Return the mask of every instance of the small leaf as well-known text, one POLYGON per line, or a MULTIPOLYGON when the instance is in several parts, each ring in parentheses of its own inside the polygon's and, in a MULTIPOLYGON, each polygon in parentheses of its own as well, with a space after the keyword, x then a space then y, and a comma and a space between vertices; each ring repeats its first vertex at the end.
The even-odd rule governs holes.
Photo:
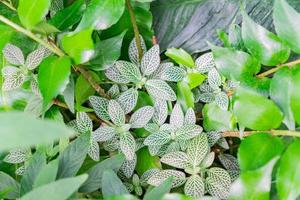
POLYGON ((145 194, 143 200, 150 200, 157 199, 157 200, 162 198, 165 194, 170 192, 172 185, 172 177, 167 178, 165 181, 155 188, 154 188, 145 194))
POLYGON ((200 197, 204 196, 205 190, 205 185, 203 179, 198 175, 194 175, 190 177, 189 177, 186 182, 184 188, 184 193, 189 196, 191 196, 197 198, 202 198, 200 197))
POLYGON ((202 133, 203 128, 197 125, 191 124, 187 124, 183 126, 178 130, 176 131, 175 136, 176 134, 176 139, 181 140, 189 140, 202 133))
POLYGON ((194 96, 189 85, 186 82, 182 81, 177 83, 177 91, 178 101, 181 105, 183 109, 183 110, 187 110, 189 108, 194 108, 194 96))
POLYGON ((107 141, 113 138, 116 134, 115 128, 114 128, 107 126, 102 126, 104 127, 100 127, 94 131, 92 136, 94 140, 98 142, 102 142, 107 141))
POLYGON ((44 59, 45 49, 43 48, 38 48, 38 49, 32 52, 27 56, 25 65, 29 70, 33 70, 34 69, 41 64, 42 60, 44 59))
POLYGON ((208 73, 208 82, 210 87, 214 89, 214 90, 219 88, 221 86, 222 82, 221 83, 221 78, 218 72, 218 71, 215 68, 211 69, 208 73))
MULTIPOLYGON (((136 39, 134 38, 131 42, 129 46, 128 52, 131 63, 132 62, 137 65, 140 63, 139 60, 139 56, 138 49, 136 43, 136 39)), ((142 36, 140 34, 141 45, 142 51, 142 55, 144 55, 144 54, 147 50, 145 42, 142 36)))
POLYGON ((188 158, 187 154, 183 152, 177 151, 178 152, 173 152, 165 154, 160 160, 163 163, 171 166, 174 167, 181 169, 185 169, 187 166, 188 162, 188 158))
POLYGON ((110 120, 109 114, 108 111, 108 107, 109 101, 107 99, 100 97, 95 96, 91 96, 90 98, 89 96, 89 100, 96 114, 100 119, 109 120, 110 120))
POLYGON ((18 71, 10 75, 6 76, 5 75, 4 81, 2 86, 2 90, 5 91, 9 91, 13 90, 18 89, 22 86, 26 79, 25 75, 20 71, 22 70, 18 70, 18 71))
POLYGON ((7 44, 3 49, 2 51, 5 58, 8 62, 14 65, 24 65, 25 61, 24 56, 20 48, 11 44, 7 44))
POLYGON ((153 121, 159 125, 162 125, 166 120, 168 115, 168 111, 167 102, 163 100, 157 99, 154 104, 154 110, 155 110, 152 120, 153 118, 153 121))
POLYGON ((157 187, 170 177, 173 177, 172 184, 172 188, 178 187, 184 184, 186 178, 184 173, 183 172, 169 169, 170 170, 164 170, 157 173, 153 175, 152 175, 148 181, 149 184, 157 187))
POLYGON ((176 95, 175 93, 169 85, 165 82, 161 80, 157 79, 151 79, 146 82, 145 86, 148 92, 152 97, 161 99, 165 100, 174 101, 176 100, 176 95))
POLYGON ((226 111, 228 109, 229 103, 229 99, 226 93, 225 92, 222 92, 218 93, 215 97, 215 101, 216 103, 221 109, 226 111))
POLYGON ((125 114, 122 108, 118 102, 114 100, 110 100, 108 106, 108 113, 113 123, 119 126, 125 124, 125 114))
POLYGON ((19 183, 7 174, 1 171, 0 174, 0 188, 1 194, 2 196, 2 191, 6 191, 6 194, 4 194, 3 198, 12 199, 16 199, 20 197, 20 187, 19 183))
POLYGON ((144 144, 148 146, 151 145, 163 145, 167 143, 171 140, 171 136, 167 133, 163 131, 159 131, 161 132, 154 133, 150 135, 145 139, 144 144))
POLYGON ((126 91, 122 93, 118 96, 117 101, 120 105, 124 111, 125 114, 127 114, 129 113, 136 107, 138 99, 138 92, 135 88, 131 88, 126 91))
POLYGON ((145 126, 150 120, 152 117, 154 113, 154 111, 153 107, 149 106, 146 106, 139 109, 133 113, 129 122, 131 124, 131 128, 141 128, 145 126))
POLYGON ((23 149, 14 149, 16 150, 11 150, 7 156, 2 160, 5 162, 15 164, 21 163, 26 161, 28 157, 28 154, 31 153, 27 151, 29 150, 23 149))
POLYGON ((98 144, 95 140, 91 140, 90 143, 89 149, 88 150, 88 154, 92 160, 97 161, 99 161, 100 157, 99 159, 100 155, 100 149, 98 144))
POLYGON ((188 145, 187 150, 187 154, 189 161, 190 164, 192 164, 192 166, 197 167, 202 161, 205 157, 209 151, 209 148, 207 138, 205 134, 200 134, 200 135, 196 137, 192 140, 190 142, 188 145))
POLYGON ((93 127, 92 121, 86 113, 82 112, 79 112, 76 114, 76 118, 77 128, 80 133, 84 133, 91 132, 93 127))
POLYGON ((160 62, 160 57, 159 53, 160 53, 159 47, 157 44, 150 49, 144 55, 141 62, 141 70, 143 74, 144 75, 148 76, 154 72, 159 66, 160 62))
POLYGON ((122 165, 120 169, 121 173, 125 175, 127 179, 128 178, 131 178, 134 172, 136 165, 137 161, 137 157, 135 154, 134 159, 130 160, 125 160, 122 165))
POLYGON ((199 57, 196 61, 196 66, 197 70, 201 73, 207 73, 212 69, 215 67, 215 63, 213 58, 213 54, 210 52, 205 54, 204 54, 199 57))
POLYGON ((205 181, 207 191, 213 196, 217 197, 221 199, 227 199, 229 195, 230 186, 231 184, 231 180, 229 175, 227 171, 221 168, 215 167, 208 169, 208 176, 205 181))
POLYGON ((113 170, 109 169, 108 169, 103 172, 102 181, 102 193, 104 198, 108 198, 114 196, 126 194, 129 194, 128 190, 126 188, 118 177, 113 170))
POLYGON ((179 64, 183 65, 190 68, 194 68, 195 67, 195 63, 194 63, 193 59, 190 54, 188 54, 185 50, 181 49, 171 48, 170 50, 169 48, 165 54, 179 64))
MULTIPOLYGON (((142 77, 138 68, 136 65, 126 61, 117 61, 113 64, 112 68, 115 68, 122 76, 123 77, 129 82, 131 82, 136 83, 140 81, 142 77)), ((111 70, 110 68, 109 70, 111 70)))
POLYGON ((134 159, 135 151, 136 147, 136 143, 134 138, 131 134, 130 132, 125 132, 120 135, 120 148, 122 152, 125 156, 127 160, 131 160, 134 159))
POLYGON ((170 116, 170 125, 176 127, 174 128, 179 128, 183 126, 184 122, 184 114, 179 103, 176 103, 170 116))
POLYGON ((186 74, 185 70, 182 68, 180 67, 170 66, 166 68, 161 72, 160 78, 163 79, 161 80, 176 82, 183 80, 183 79, 186 74))

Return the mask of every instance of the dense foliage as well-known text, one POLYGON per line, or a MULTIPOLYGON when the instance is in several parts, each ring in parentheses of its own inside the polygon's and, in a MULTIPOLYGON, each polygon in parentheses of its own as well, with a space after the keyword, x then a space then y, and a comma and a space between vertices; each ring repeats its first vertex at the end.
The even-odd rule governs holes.
MULTIPOLYGON (((274 30, 270 31, 253 20, 247 3, 230 2, 230 5, 240 5, 238 17, 242 19, 242 23, 226 20, 224 30, 212 29, 217 37, 206 34, 210 42, 199 39, 201 26, 194 26, 192 14, 202 16, 189 6, 201 2, 200 11, 204 8, 218 10, 216 2, 200 1, 104 0, 0 0, 0 66, 1 70, 0 155, 0 199, 42 200, 89 199, 142 199, 146 200, 161 199, 236 199, 267 199, 294 200, 300 195, 300 138, 300 59, 300 13, 285 0, 274 0, 272 18, 274 30), (178 10, 194 10, 180 18, 178 10), (156 17, 152 25, 152 14, 163 17, 160 22, 156 17), (183 35, 190 40, 177 42, 183 35), (162 26, 174 21, 179 24, 162 26), (222 47, 216 45, 222 43, 222 47)), ((222 12, 227 13, 229 5, 222 12)), ((209 24, 214 19, 207 19, 209 24)))

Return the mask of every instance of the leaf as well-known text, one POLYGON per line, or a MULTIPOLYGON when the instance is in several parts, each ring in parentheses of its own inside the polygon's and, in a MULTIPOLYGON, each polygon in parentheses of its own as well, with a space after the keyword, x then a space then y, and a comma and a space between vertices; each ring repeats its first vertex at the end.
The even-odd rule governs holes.
POLYGON ((92 121, 86 113, 82 112, 77 112, 76 115, 76 126, 79 132, 82 133, 89 133, 91 132, 93 128, 93 124, 92 121))
POLYGON ((102 193, 104 198, 108 198, 114 196, 126 194, 129 194, 128 190, 126 188, 118 177, 112 169, 108 169, 103 172, 102 181, 102 193))
POLYGON ((181 105, 183 108, 183 110, 187 110, 189 108, 194 108, 194 96, 189 85, 186 82, 182 81, 177 83, 177 92, 178 100, 177 100, 181 105))
POLYGON ((130 160, 134 159, 135 152, 136 148, 136 143, 134 138, 130 132, 125 132, 120 135, 120 149, 125 156, 126 158, 126 160, 130 160))
POLYGON ((177 63, 189 68, 195 68, 195 64, 193 60, 193 59, 190 54, 188 54, 185 50, 181 49, 171 48, 170 50, 169 48, 165 54, 167 54, 165 55, 172 59, 177 63))
POLYGON ((299 33, 300 22, 294 19, 300 18, 300 14, 284 0, 276 0, 274 4, 274 9, 273 16, 275 28, 276 32, 280 38, 281 39, 296 53, 300 53, 300 38, 298 33, 299 33))
MULTIPOLYGON (((160 160, 158 156, 154 156, 150 155, 149 151, 147 147, 143 147, 145 148, 142 148, 136 152, 137 158, 137 163, 135 169, 138 174, 142 176, 140 178, 142 183, 142 178, 143 178, 147 179, 145 177, 148 173, 149 177, 147 178, 150 178, 149 172, 150 174, 152 173, 148 171, 154 171, 150 169, 156 169, 161 168, 161 165, 160 160)), ((144 181, 146 181, 145 179, 144 181)))
POLYGON ((104 171, 108 169, 113 169, 116 173, 120 168, 121 166, 124 161, 124 157, 122 155, 118 154, 99 163, 95 165, 90 169, 88 171, 89 178, 87 180, 81 187, 79 190, 79 192, 89 193, 98 190, 100 187, 101 189, 102 176, 104 171))
MULTIPOLYGON (((114 67, 121 75, 125 79, 129 82, 138 83, 140 80, 141 82, 142 77, 140 73, 139 69, 136 65, 126 61, 115 61, 112 67, 114 67)), ((108 70, 107 72, 109 72, 108 70)))
POLYGON ((196 124, 196 116, 194 110, 191 108, 189 108, 186 112, 184 120, 184 124, 196 124))
POLYGON ((102 126, 104 127, 100 127, 93 132, 92 136, 94 140, 98 142, 102 142, 107 141, 111 139, 116 135, 116 131, 115 128, 107 126, 102 126))
POLYGON ((176 82, 183 80, 184 76, 185 78, 186 73, 184 69, 180 67, 176 67, 176 66, 171 65, 162 70, 160 77, 162 80, 176 82))
POLYGON ((75 176, 78 171, 83 163, 85 159, 86 155, 88 151, 90 139, 89 134, 84 134, 75 140, 60 154, 59 159, 59 164, 57 176, 58 179, 63 178, 75 176))
POLYGON ((159 131, 159 132, 154 133, 150 135, 145 139, 144 144, 148 146, 151 145, 155 145, 155 146, 159 145, 163 145, 167 143, 171 140, 171 138, 170 134, 167 133, 163 131, 159 131))
POLYGON ((202 133, 202 129, 203 130, 201 126, 196 125, 192 124, 185 124, 187 125, 183 125, 180 129, 175 132, 176 138, 176 139, 181 140, 185 140, 183 141, 189 140, 202 133))
POLYGON ((293 77, 293 83, 292 92, 293 90, 291 97, 291 106, 294 116, 294 118, 298 125, 300 124, 300 111, 299 113, 300 105, 300 97, 299 93, 296 92, 299 91, 300 83, 300 73, 299 66, 292 69, 293 77))
POLYGON ((6 76, 5 76, 4 80, 5 79, 2 86, 2 90, 5 91, 9 91, 19 89, 24 83, 26 79, 25 75, 23 74, 21 70, 19 70, 14 73, 10 75, 6 76))
POLYGON ((187 74, 188 83, 190 87, 190 89, 193 89, 202 84, 206 77, 202 74, 197 72, 193 72, 192 74, 191 72, 187 74))
POLYGON ((181 128, 183 126, 184 122, 184 114, 179 103, 176 103, 174 107, 170 116, 170 125, 174 127, 175 128, 181 128))
POLYGON ((215 101, 216 103, 221 109, 226 111, 228 109, 229 103, 229 99, 226 93, 225 92, 222 92, 218 93, 215 97, 215 101))
POLYGON ((75 113, 74 103, 75 101, 75 85, 73 77, 70 77, 69 82, 66 87, 66 88, 63 93, 63 96, 66 103, 69 109, 72 113, 75 113))
POLYGON ((58 163, 59 165, 58 159, 57 159, 50 162, 42 168, 36 177, 35 182, 34 180, 33 188, 36 188, 41 186, 44 185, 48 184, 55 181, 58 169, 58 163))
POLYGON ((126 32, 125 31, 120 34, 114 37, 104 40, 100 41, 95 44, 95 53, 90 62, 91 65, 90 68, 96 71, 103 70, 105 70, 112 66, 115 61, 120 57, 121 53, 122 42, 126 32))
POLYGON ((145 85, 147 91, 152 97, 161 99, 171 101, 175 101, 176 99, 176 95, 175 93, 169 85, 165 82, 161 80, 157 79, 150 79, 152 80, 148 80, 145 85))
POLYGON ((159 66, 160 62, 160 57, 159 53, 160 53, 159 47, 160 46, 156 45, 154 46, 146 52, 142 58, 141 63, 141 70, 143 74, 144 75, 148 76, 154 72, 159 66))
POLYGON ((92 29, 84 29, 86 30, 82 30, 79 32, 71 33, 67 34, 62 37, 61 42, 63 48, 70 57, 74 59, 75 63, 75 64, 79 64, 84 63, 90 60, 94 54, 95 53, 94 48, 94 44, 92 38, 92 29))
POLYGON ((205 181, 206 188, 208 192, 209 193, 213 196, 217 197, 221 199, 227 199, 229 195, 229 192, 231 184, 231 180, 229 175, 227 171, 221 168, 215 167, 213 167, 209 169, 207 173, 207 177, 205 181))
POLYGON ((5 112, 0 114, 0 136, 1 140, 0 145, 0 152, 7 150, 18 148, 25 148, 31 146, 42 144, 48 144, 63 137, 70 137, 74 135, 73 131, 65 127, 64 125, 50 121, 37 119, 33 116, 29 114, 17 112, 5 112))
POLYGON ((58 58, 54 56, 50 56, 43 61, 39 68, 38 79, 38 83, 41 93, 43 97, 44 104, 44 108, 51 102, 53 98, 54 98, 64 90, 68 82, 70 73, 71 73, 71 65, 70 61, 68 57, 62 57, 58 58))
POLYGON ((162 199, 162 197, 166 194, 170 192, 172 185, 172 177, 170 177, 167 179, 161 184, 155 188, 154 188, 145 194, 143 200, 149 200, 158 199, 162 199))
POLYGON ((131 117, 129 123, 131 124, 131 128, 141 128, 145 126, 151 119, 154 113, 154 111, 153 107, 149 106, 144 106, 146 107, 143 107, 134 112, 131 117))
POLYGON ((208 77, 207 79, 210 87, 215 90, 216 89, 217 89, 221 86, 222 82, 221 77, 218 72, 218 71, 215 68, 211 69, 208 73, 208 77))
POLYGON ((148 184, 152 185, 157 187, 158 186, 168 179, 169 177, 173 177, 172 182, 172 188, 178 187, 184 184, 185 180, 185 175, 183 172, 170 169, 166 170, 164 170, 159 172, 152 175, 148 181, 148 184))
POLYGON ((120 126, 124 124, 125 124, 125 114, 122 108, 118 102, 114 100, 110 100, 108 106, 108 113, 110 117, 112 122, 118 126, 120 126))
POLYGON ((14 65, 24 65, 25 61, 24 56, 21 50, 21 49, 14 45, 8 43, 3 49, 2 51, 5 58, 8 62, 14 65))
POLYGON ((25 66, 30 70, 32 70, 39 66, 44 58, 45 50, 44 48, 38 48, 38 49, 32 52, 27 56, 25 66))
POLYGON ((136 107, 138 99, 138 92, 135 88, 131 88, 129 89, 118 96, 117 101, 120 105, 124 111, 125 114, 127 114, 129 113, 136 107))
POLYGON ((55 200, 68 199, 80 186, 82 184, 87 180, 88 176, 86 174, 79 176, 75 177, 62 179, 46 185, 37 188, 26 194, 25 196, 21 197, 21 200, 55 200))
POLYGON ((135 170, 136 165, 137 161, 137 157, 135 154, 134 159, 130 160, 125 160, 122 165, 120 169, 120 172, 123 174, 121 175, 125 175, 126 178, 130 179, 132 177, 135 170))
POLYGON ((154 112, 152 120, 159 125, 162 125, 166 120, 168 115, 168 111, 167 102, 163 100, 157 99, 156 101, 155 99, 154 108, 154 112))
MULTIPOLYGON (((136 40, 137 39, 133 38, 129 45, 128 52, 129 57, 131 62, 137 65, 140 63, 139 58, 138 48, 137 47, 136 40)), ((144 40, 141 34, 140 36, 142 52, 142 55, 144 55, 144 54, 147 50, 147 48, 144 40)))
POLYGON ((208 52, 210 53, 206 53, 202 55, 198 58, 196 59, 195 63, 197 70, 201 73, 207 73, 215 67, 215 64, 212 52, 208 52))
POLYGON ((21 22, 26 28, 31 29, 45 18, 46 14, 47 14, 50 7, 51 1, 49 0, 21 0, 19 1, 18 10, 18 14, 21 22))
POLYGON ((16 150, 11 150, 7 156, 6 155, 4 159, 3 160, 3 161, 9 163, 16 164, 24 162, 28 159, 28 153, 30 156, 30 152, 27 151, 29 150, 23 149, 14 149, 16 150))
POLYGON ((268 130, 279 127, 281 123, 283 116, 281 112, 274 102, 259 94, 249 89, 244 89, 246 88, 239 87, 236 92, 234 98, 235 98, 233 107, 233 111, 240 125, 241 125, 254 130, 268 130))
POLYGON ((163 163, 171 166, 177 168, 181 169, 185 169, 187 167, 188 163, 188 155, 186 153, 178 151, 175 152, 171 152, 164 155, 163 154, 162 158, 159 160, 163 163))
POLYGON ((230 189, 230 195, 229 199, 232 200, 237 200, 244 199, 255 200, 259 199, 262 200, 266 200, 270 199, 270 195, 269 193, 271 188, 271 184, 272 176, 271 178, 273 168, 276 163, 279 157, 275 157, 264 166, 254 171, 248 171, 244 173, 241 174, 240 178, 237 179, 232 185, 230 189))
POLYGON ((100 97, 95 96, 91 96, 89 99, 90 102, 96 114, 100 119, 109 120, 110 120, 110 118, 108 112, 108 107, 109 101, 107 99, 100 97))
POLYGON ((78 0, 76 1, 66 8, 58 11, 49 21, 49 23, 53 25, 60 30, 63 31, 67 29, 77 23, 81 18, 84 11, 86 7, 84 0, 78 0))
POLYGON ((282 43, 278 36, 277 36, 263 27, 256 23, 245 13, 243 13, 243 18, 242 33, 243 41, 246 47, 254 57, 258 59, 263 65, 271 66, 275 66, 279 64, 284 63, 289 57, 290 53, 290 49, 282 43))
POLYGON ((187 154, 189 162, 193 167, 195 167, 199 166, 209 151, 208 141, 206 135, 204 134, 200 134, 200 135, 191 140, 187 147, 187 154))
POLYGON ((123 13, 125 9, 125 1, 123 0, 92 0, 89 4, 83 16, 81 21, 78 26, 76 30, 77 31, 83 30, 87 28, 91 28, 97 30, 103 30, 108 28, 114 24, 119 20, 123 13))
POLYGON ((192 176, 188 178, 185 184, 184 189, 184 193, 189 196, 196 197, 194 198, 199 198, 203 196, 204 196, 205 190, 205 185, 203 179, 198 175, 192 175, 192 176))
POLYGON ((97 161, 99 161, 100 157, 100 149, 98 144, 96 140, 95 142, 95 140, 91 139, 88 151, 88 154, 92 160, 97 161))
POLYGON ((1 171, 0 174, 0 191, 7 191, 3 198, 11 199, 15 199, 19 198, 20 194, 20 187, 19 183, 10 176, 7 174, 1 171))

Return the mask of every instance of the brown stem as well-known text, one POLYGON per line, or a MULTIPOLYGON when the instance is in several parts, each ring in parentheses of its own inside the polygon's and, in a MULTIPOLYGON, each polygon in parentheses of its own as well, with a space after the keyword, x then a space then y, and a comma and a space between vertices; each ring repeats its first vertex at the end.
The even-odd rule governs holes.
POLYGON ((140 62, 141 61, 143 54, 141 43, 140 35, 137 24, 135 16, 134 11, 131 5, 130 0, 126 0, 126 5, 128 9, 130 15, 131 23, 133 27, 134 33, 135 38, 138 52, 139 58, 140 62))
MULTIPOLYGON (((243 137, 246 137, 256 133, 267 133, 276 136, 287 136, 300 137, 300 132, 298 131, 280 130, 270 130, 268 131, 247 131, 243 132, 243 137)), ((224 131, 223 133, 222 131, 222 136, 225 137, 240 137, 240 132, 236 131, 224 131)))

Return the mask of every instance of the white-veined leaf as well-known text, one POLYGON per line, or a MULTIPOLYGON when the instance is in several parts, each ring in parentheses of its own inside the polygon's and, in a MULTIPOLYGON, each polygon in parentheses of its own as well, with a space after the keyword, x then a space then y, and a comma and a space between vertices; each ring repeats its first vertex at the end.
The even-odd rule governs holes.
POLYGON ((151 74, 159 67, 160 61, 160 50, 158 45, 155 45, 145 53, 142 58, 141 63, 141 70, 143 74, 147 76, 151 74))
POLYGON ((175 127, 178 128, 182 127, 184 123, 184 114, 181 107, 179 103, 176 103, 170 116, 170 125, 175 127))
POLYGON ((25 76, 21 71, 17 71, 17 72, 12 74, 8 76, 5 76, 4 81, 2 86, 2 90, 5 91, 9 91, 17 89, 21 87, 25 81, 25 76))
POLYGON ((131 128, 141 128, 145 126, 150 120, 152 117, 154 112, 154 108, 150 106, 145 106, 139 109, 135 112, 133 114, 129 122, 131 124, 131 128))
POLYGON ((103 143, 103 146, 106 151, 114 151, 118 149, 119 149, 119 136, 117 135, 116 134, 113 138, 103 143))
POLYGON ((184 69, 180 67, 170 66, 171 67, 166 67, 162 72, 160 76, 161 79, 167 81, 177 82, 182 80, 185 77, 186 73, 184 69))
POLYGON ((121 74, 121 73, 118 69, 118 68, 113 65, 112 67, 108 68, 105 72, 105 74, 108 79, 117 83, 125 84, 130 82, 125 76, 121 74))
POLYGON ((181 140, 187 140, 191 139, 195 137, 201 133, 202 133, 203 129, 203 128, 197 125, 191 124, 185 124, 187 125, 183 125, 180 129, 175 132, 176 138, 176 139, 181 140))
POLYGON ((32 52, 27 56, 26 60, 25 65, 29 70, 33 70, 34 69, 38 66, 39 66, 42 61, 44 57, 44 48, 38 48, 38 49, 32 52))
POLYGON ((214 91, 213 88, 210 87, 208 82, 207 79, 199 86, 200 91, 203 93, 212 93, 214 91))
POLYGON ((130 132, 125 132, 120 135, 120 149, 125 156, 126 158, 126 160, 130 160, 134 159, 136 147, 136 143, 134 138, 131 134, 130 132))
POLYGON ((213 152, 209 152, 211 153, 208 153, 202 161, 201 163, 201 167, 206 168, 210 167, 213 163, 215 158, 215 153, 213 152))
POLYGON ((161 125, 166 121, 168 115, 168 111, 167 102, 165 100, 157 99, 156 98, 154 105, 154 109, 153 120, 156 124, 161 125))
POLYGON ((163 145, 167 143, 171 140, 171 135, 164 131, 160 131, 149 135, 145 140, 144 143, 146 146, 150 146, 150 145, 152 146, 163 145))
POLYGON ((95 96, 91 96, 90 98, 89 96, 89 100, 95 112, 98 117, 104 120, 110 120, 110 118, 108 112, 108 107, 109 101, 107 99, 100 97, 95 96))
POLYGON ((210 103, 214 101, 215 100, 215 96, 214 93, 201 93, 199 96, 199 100, 205 103, 210 103))
POLYGON ((102 126, 100 127, 94 131, 92 135, 93 139, 94 140, 98 142, 102 142, 107 141, 113 138, 116 134, 115 128, 107 126, 102 126))
POLYGON ((113 85, 112 86, 107 92, 107 95, 111 96, 110 97, 114 99, 115 98, 120 94, 120 91, 118 85, 115 84, 113 85))
POLYGON ((140 178, 140 182, 142 185, 146 185, 148 180, 152 177, 151 176, 159 172, 159 169, 155 168, 152 168, 143 173, 141 177, 140 178))
POLYGON ((228 108, 229 103, 229 99, 226 93, 222 92, 218 93, 215 97, 215 101, 218 106, 223 110, 227 110, 228 108))
POLYGON ((200 197, 204 196, 205 190, 205 185, 203 179, 198 175, 194 175, 190 177, 189 177, 186 182, 184 188, 184 193, 189 196, 191 196, 195 198, 202 198, 200 197))
MULTIPOLYGON (((137 65, 139 65, 139 57, 136 41, 135 37, 131 42, 129 46, 128 52, 130 60, 137 65)), ((142 55, 144 55, 144 54, 147 50, 145 42, 142 36, 140 35, 141 44, 142 50, 142 55)))
POLYGON ((187 148, 187 154, 189 159, 189 163, 193 166, 195 167, 199 165, 208 153, 209 149, 207 138, 205 134, 201 134, 192 140, 191 140, 187 148))
POLYGON ((220 154, 218 157, 222 165, 228 170, 233 170, 231 169, 240 170, 237 158, 236 158, 233 156, 229 154, 220 154))
POLYGON ((138 67, 134 64, 126 61, 116 61, 113 65, 114 69, 115 68, 121 73, 122 77, 123 77, 130 82, 136 83, 140 81, 142 77, 138 67))
POLYGON ((22 166, 18 168, 15 172, 17 175, 21 176, 25 173, 26 169, 24 165, 22 165, 22 166))
POLYGON ((132 88, 124 92, 116 99, 121 106, 124 111, 125 114, 127 114, 131 112, 135 107, 137 103, 138 97, 138 91, 134 88, 132 88))
POLYGON ((165 154, 160 160, 161 162, 176 168, 185 169, 187 167, 188 163, 188 157, 186 153, 178 151, 174 152, 173 152, 165 154))
POLYGON ((167 68, 172 67, 175 65, 171 62, 164 62, 166 63, 161 63, 155 71, 149 76, 147 77, 150 79, 162 79, 162 75, 166 69, 167 68))
POLYGON ((11 150, 7 156, 2 160, 5 162, 15 164, 21 163, 26 161, 29 156, 29 154, 28 150, 22 149, 14 149, 16 150, 11 150))
POLYGON ((195 62, 197 69, 200 73, 206 73, 208 72, 215 67, 215 64, 212 53, 210 52, 200 56, 195 62))
POLYGON ((207 137, 209 146, 211 147, 217 143, 217 142, 221 137, 221 133, 216 131, 209 131, 211 132, 207 132, 207 137))
POLYGON ((173 178, 172 184, 172 188, 178 187, 184 184, 186 178, 184 173, 180 171, 173 170, 169 169, 171 170, 164 170, 159 172, 152 175, 147 182, 148 182, 148 184, 152 185, 157 187, 158 186, 162 183, 168 178, 172 176, 173 178))
POLYGON ((162 156, 169 153, 174 152, 180 151, 181 149, 181 147, 179 143, 180 142, 175 141, 171 142, 168 146, 167 145, 165 149, 163 148, 161 148, 161 152, 160 153, 162 156))
POLYGON ((125 114, 122 108, 118 102, 114 100, 110 100, 108 106, 108 111, 110 118, 114 124, 118 125, 119 126, 125 124, 125 114))
POLYGON ((78 112, 76 116, 76 122, 77 128, 81 134, 82 133, 91 132, 93 128, 92 120, 89 117, 86 113, 82 112, 78 112))
POLYGON ((130 178, 133 175, 137 161, 137 157, 135 154, 134 157, 132 160, 125 160, 122 165, 120 169, 120 171, 124 174, 126 178, 130 178))
POLYGON ((31 81, 30 85, 31 87, 32 92, 38 97, 42 98, 40 90, 39 91, 37 76, 35 75, 33 75, 31 81))
POLYGON ((175 93, 169 85, 165 82, 161 80, 155 79, 151 79, 146 82, 145 86, 149 94, 154 98, 162 99, 164 100, 175 101, 176 99, 177 98, 175 93))
POLYGON ((97 141, 96 141, 92 139, 88 150, 88 155, 95 161, 99 161, 100 157, 99 159, 100 155, 100 149, 98 144, 97 141))
POLYGON ((20 71, 20 69, 16 67, 12 66, 6 66, 2 68, 2 76, 5 76, 3 77, 8 76, 9 76, 19 71, 20 71))
POLYGON ((210 87, 214 89, 218 89, 219 87, 219 85, 220 87, 222 83, 220 73, 219 75, 218 71, 215 68, 211 69, 208 73, 208 80, 207 78, 210 87))
POLYGON ((16 46, 11 44, 7 44, 3 49, 2 51, 5 58, 10 64, 17 65, 24 65, 25 61, 24 56, 21 50, 21 49, 16 46))
POLYGON ((196 122, 196 116, 194 110, 191 108, 189 108, 186 112, 184 120, 184 124, 195 124, 196 122))
POLYGON ((229 149, 229 145, 226 139, 224 138, 220 138, 217 142, 217 144, 221 147, 225 149, 229 149))

